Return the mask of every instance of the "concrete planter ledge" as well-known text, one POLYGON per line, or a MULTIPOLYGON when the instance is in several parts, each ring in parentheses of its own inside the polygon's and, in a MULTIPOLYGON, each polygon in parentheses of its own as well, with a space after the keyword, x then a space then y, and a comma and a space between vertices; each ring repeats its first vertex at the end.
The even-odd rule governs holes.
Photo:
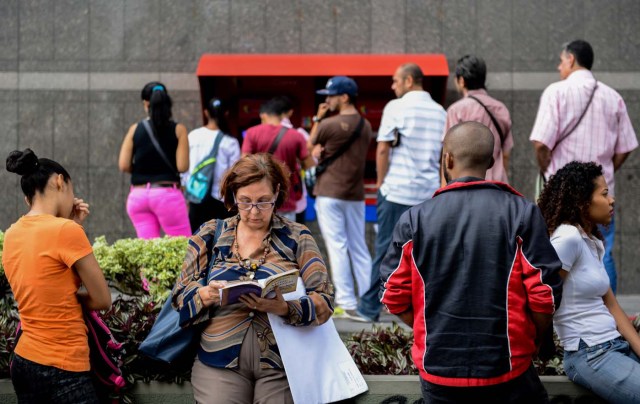
MULTIPOLYGON (((355 404, 413 404, 421 401, 420 383, 417 376, 383 376, 365 375, 365 379, 369 387, 369 391, 355 398, 355 404)), ((192 404, 193 400, 190 382, 181 385, 156 382, 149 383, 137 383, 133 391, 135 403, 146 404, 158 403, 169 404, 192 404)), ((563 403, 574 402, 578 399, 584 400, 587 396, 592 403, 595 396, 587 390, 573 383, 566 376, 542 376, 541 379, 551 398, 563 396, 569 399, 563 403)), ((7 404, 18 403, 10 379, 0 379, 0 402, 7 404)))

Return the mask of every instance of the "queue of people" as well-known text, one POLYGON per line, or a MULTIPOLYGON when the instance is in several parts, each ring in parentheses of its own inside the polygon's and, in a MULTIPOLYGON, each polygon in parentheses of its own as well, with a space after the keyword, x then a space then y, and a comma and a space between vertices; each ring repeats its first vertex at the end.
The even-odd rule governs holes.
MULTIPOLYGON (((122 144, 118 167, 132 176, 126 209, 139 237, 190 236, 188 250, 170 299, 183 327, 199 327, 199 347, 192 370, 192 384, 196 402, 288 403, 294 401, 269 314, 296 328, 323 325, 335 312, 357 321, 377 322, 382 306, 414 329, 413 360, 419 371, 425 402, 490 402, 545 403, 549 398, 531 362, 552 322, 564 349, 565 370, 570 379, 613 403, 640 401, 640 338, 615 298, 615 269, 608 268, 614 214, 613 175, 638 143, 621 97, 592 76, 593 52, 588 42, 577 40, 563 46, 559 68, 563 80, 544 91, 531 138, 545 183, 536 206, 508 184, 509 158, 513 145, 510 114, 503 103, 491 97, 485 89, 486 66, 482 58, 466 54, 455 67, 456 86, 463 98, 445 111, 423 88, 423 71, 411 62, 398 67, 391 81, 397 98, 385 107, 377 137, 376 157, 379 224, 373 261, 365 243, 364 176, 366 153, 374 134, 371 124, 356 108, 358 85, 351 77, 335 76, 317 93, 327 98, 318 107, 308 138, 290 123, 291 101, 278 96, 261 106, 261 124, 248 129, 242 143, 229 134, 225 102, 214 97, 205 104, 206 125, 191 132, 172 119, 172 101, 163 83, 149 82, 140 93, 147 118, 129 127, 122 144), (278 289, 272 298, 245 293, 237 304, 222 305, 220 291, 233 282, 264 279, 294 269, 299 271, 303 297, 287 301, 278 289), (330 265, 328 269, 311 232, 295 220, 305 191, 300 170, 316 166, 315 203, 330 265), (587 134, 593 147, 584 149, 587 134)), ((6 169, 21 176, 21 186, 30 210, 6 231, 3 264, 21 313, 23 334, 17 346, 11 375, 19 402, 98 402, 88 376, 89 356, 81 308, 104 309, 111 305, 108 288, 81 225, 89 213, 89 204, 75 197, 70 175, 57 162, 39 158, 30 149, 10 153, 6 169), (75 387, 61 393, 59 380, 75 387)))

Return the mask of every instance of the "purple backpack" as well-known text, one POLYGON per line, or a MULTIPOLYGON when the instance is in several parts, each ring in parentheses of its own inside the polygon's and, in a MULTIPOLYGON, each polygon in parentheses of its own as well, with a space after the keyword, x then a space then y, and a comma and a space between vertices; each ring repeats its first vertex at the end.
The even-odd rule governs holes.
POLYGON ((120 368, 122 364, 123 344, 116 341, 108 327, 96 311, 85 311, 85 320, 88 330, 88 337, 90 352, 90 357, 91 371, 96 379, 102 384, 109 389, 118 392, 126 383, 122 375, 120 368))

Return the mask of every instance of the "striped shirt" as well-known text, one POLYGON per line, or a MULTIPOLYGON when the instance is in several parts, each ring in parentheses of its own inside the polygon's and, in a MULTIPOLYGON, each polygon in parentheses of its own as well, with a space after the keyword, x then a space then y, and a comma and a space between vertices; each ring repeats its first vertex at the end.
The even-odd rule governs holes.
POLYGON ((400 98, 389 102, 385 107, 377 137, 377 142, 391 142, 394 138, 394 128, 401 133, 400 145, 390 150, 388 171, 380 188, 382 194, 389 202, 410 206, 416 205, 430 198, 440 185, 439 171, 440 163, 441 138, 445 123, 446 113, 442 106, 435 102, 426 91, 410 91, 400 98))
POLYGON ((536 120, 530 137, 530 141, 538 141, 552 150, 551 161, 545 173, 547 178, 568 163, 572 161, 592 161, 602 165, 606 181, 608 185, 610 194, 614 196, 614 178, 613 155, 629 152, 637 148, 638 142, 622 97, 613 89, 601 82, 597 83, 598 87, 594 94, 592 102, 579 125, 561 143, 556 142, 574 127, 585 109, 596 82, 592 73, 587 70, 579 70, 570 74, 565 80, 551 84, 542 94, 536 120))
MULTIPOLYGON (((237 216, 221 221, 212 220, 206 223, 190 238, 181 273, 172 293, 174 306, 180 314, 180 323, 183 327, 207 322, 201 334, 198 358, 207 365, 220 368, 236 368, 242 343, 248 329, 252 324, 260 345, 260 358, 261 368, 283 369, 282 360, 266 313, 251 310, 243 304, 235 304, 222 307, 204 307, 197 290, 213 280, 247 280, 248 271, 239 265, 232 248, 235 241, 235 231, 238 221, 237 216), (224 226, 218 240, 214 245, 216 222, 224 226), (204 268, 210 268, 206 277, 194 281, 204 268)), ((275 215, 270 230, 270 249, 265 262, 256 272, 255 279, 263 279, 275 274, 298 268, 307 292, 317 291, 333 308, 333 287, 316 243, 307 227, 275 215)), ((288 301, 289 313, 282 321, 295 326, 308 326, 315 322, 315 306, 309 297, 305 296, 297 300, 288 301)), ((263 254, 262 249, 258 249, 254 258, 263 254)))
POLYGON ((508 183, 508 177, 504 166, 503 157, 504 154, 509 154, 513 146, 513 138, 511 128, 511 120, 509 112, 506 106, 501 102, 489 96, 485 89, 468 90, 468 96, 473 96, 480 100, 491 112, 501 129, 504 139, 501 140, 500 135, 495 126, 491 118, 483 106, 472 98, 466 97, 459 100, 450 106, 447 111, 447 116, 443 138, 447 131, 458 123, 472 121, 481 123, 488 127, 494 135, 494 164, 487 172, 485 178, 488 181, 497 181, 508 183))

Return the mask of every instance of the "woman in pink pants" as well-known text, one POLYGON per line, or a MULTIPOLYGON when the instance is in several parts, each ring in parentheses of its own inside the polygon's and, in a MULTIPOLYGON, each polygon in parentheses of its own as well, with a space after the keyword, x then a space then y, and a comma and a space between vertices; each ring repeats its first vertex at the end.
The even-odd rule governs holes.
POLYGON ((131 126, 124 139, 119 156, 119 167, 121 171, 131 173, 131 188, 127 201, 127 211, 139 238, 147 239, 161 236, 161 229, 169 236, 191 236, 186 202, 181 191, 179 173, 187 171, 189 164, 189 150, 186 126, 173 122, 171 112, 172 102, 164 85, 157 82, 151 82, 144 87, 141 93, 142 102, 149 118, 131 126))

